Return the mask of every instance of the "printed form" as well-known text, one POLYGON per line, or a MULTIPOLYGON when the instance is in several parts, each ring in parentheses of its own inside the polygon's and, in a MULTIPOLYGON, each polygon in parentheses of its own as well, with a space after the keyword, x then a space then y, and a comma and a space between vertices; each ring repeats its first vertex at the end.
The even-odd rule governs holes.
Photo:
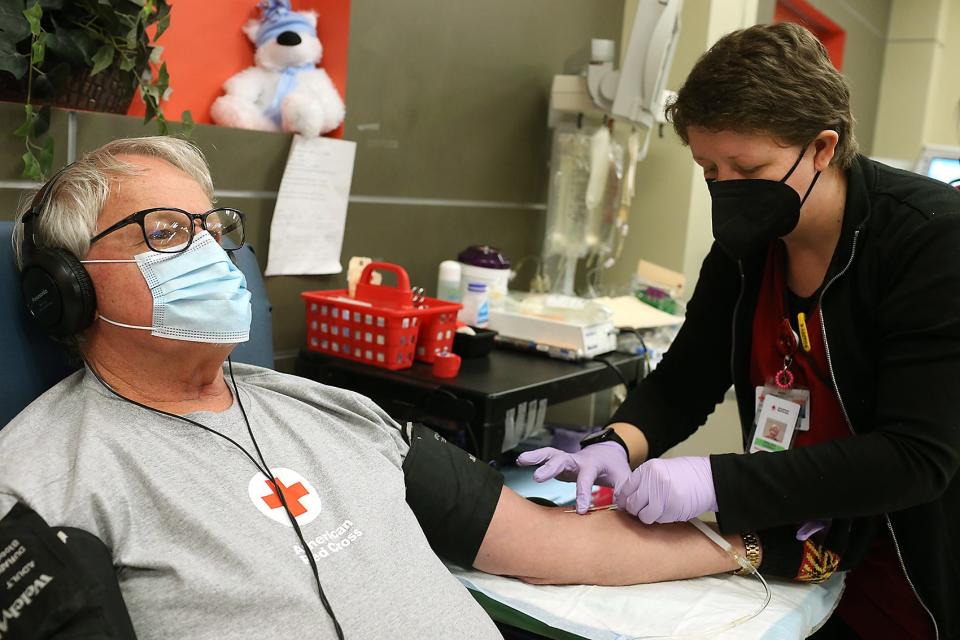
POLYGON ((355 142, 323 137, 307 138, 295 135, 282 179, 272 220, 266 276, 336 274, 342 271, 340 259, 356 149, 355 142))

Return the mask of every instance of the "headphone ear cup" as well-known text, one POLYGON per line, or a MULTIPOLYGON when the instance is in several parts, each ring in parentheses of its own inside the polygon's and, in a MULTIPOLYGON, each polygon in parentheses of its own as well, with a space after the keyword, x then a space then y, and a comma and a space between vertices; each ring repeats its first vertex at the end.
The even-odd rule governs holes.
POLYGON ((21 273, 21 285, 24 301, 30 314, 46 333, 54 337, 69 337, 80 333, 92 324, 96 307, 96 297, 94 287, 88 272, 73 254, 63 249, 43 249, 35 252, 30 263, 26 264, 21 273))

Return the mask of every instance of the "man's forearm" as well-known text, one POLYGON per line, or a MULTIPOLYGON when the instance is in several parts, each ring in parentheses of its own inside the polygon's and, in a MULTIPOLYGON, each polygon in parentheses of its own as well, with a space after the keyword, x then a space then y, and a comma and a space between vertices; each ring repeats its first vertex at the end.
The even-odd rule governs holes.
MULTIPOLYGON (((474 564, 477 569, 490 573, 518 577, 531 582, 550 584, 570 584, 625 585, 687 578, 735 570, 739 567, 729 556, 688 523, 645 525, 629 515, 615 511, 597 511, 584 516, 534 505, 504 487, 499 504, 474 564)), ((740 536, 725 536, 742 555, 744 550, 740 536)))

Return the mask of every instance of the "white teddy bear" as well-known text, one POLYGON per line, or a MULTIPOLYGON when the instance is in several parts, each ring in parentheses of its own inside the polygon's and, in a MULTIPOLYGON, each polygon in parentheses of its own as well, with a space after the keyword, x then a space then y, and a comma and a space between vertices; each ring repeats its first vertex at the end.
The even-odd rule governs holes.
POLYGON ((316 34, 317 16, 313 11, 296 12, 291 10, 289 0, 267 0, 259 5, 262 12, 261 20, 251 19, 242 29, 256 47, 254 66, 237 73, 224 83, 225 95, 216 99, 211 108, 211 115, 215 123, 233 127, 269 131, 286 131, 308 136, 318 136, 336 129, 345 117, 344 103, 326 72, 315 66, 322 57, 322 45, 316 34))

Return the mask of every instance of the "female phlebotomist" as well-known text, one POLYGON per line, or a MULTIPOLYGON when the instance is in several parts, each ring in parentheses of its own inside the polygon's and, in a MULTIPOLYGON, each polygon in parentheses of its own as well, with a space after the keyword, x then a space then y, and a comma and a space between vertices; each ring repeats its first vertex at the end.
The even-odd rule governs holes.
POLYGON ((712 199, 714 245, 704 261, 683 329, 659 366, 627 399, 602 433, 587 439, 577 455, 544 448, 521 456, 521 464, 543 464, 534 477, 578 480, 578 511, 585 511, 593 481, 615 487, 616 504, 647 523, 681 521, 715 510, 722 532, 742 532, 749 557, 765 572, 813 582, 847 569, 846 592, 823 636, 878 638, 960 638, 960 485, 956 472, 960 458, 960 193, 943 184, 879 164, 857 154, 847 85, 815 38, 801 26, 782 24, 753 27, 727 35, 699 59, 667 113, 703 171, 712 199), (731 385, 735 386, 746 453, 667 459, 657 457, 701 426, 731 385))

